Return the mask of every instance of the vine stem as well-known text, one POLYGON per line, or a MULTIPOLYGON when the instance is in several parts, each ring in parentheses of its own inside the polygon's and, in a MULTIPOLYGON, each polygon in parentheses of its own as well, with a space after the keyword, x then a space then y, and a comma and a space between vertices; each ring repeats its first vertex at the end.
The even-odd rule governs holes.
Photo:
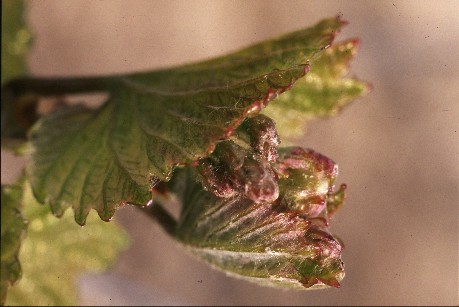
POLYGON ((160 225, 169 235, 174 236, 176 232, 177 222, 159 203, 154 203, 146 207, 138 207, 141 211, 145 213, 149 217, 157 221, 160 225))
POLYGON ((66 78, 38 78, 28 77, 15 79, 9 82, 2 88, 2 92, 10 93, 14 99, 24 94, 32 94, 42 96, 53 96, 57 95, 96 92, 104 92, 113 87, 116 78, 110 77, 102 76, 100 77, 88 77, 66 78))
POLYGON ((58 96, 68 94, 103 92, 108 92, 117 85, 117 77, 110 77, 103 76, 99 77, 56 78, 36 78, 30 77, 14 79, 4 85, 1 91, 2 135, 2 145, 4 139, 12 139, 25 140, 27 132, 32 125, 37 121, 40 116, 37 112, 37 105, 40 97, 49 96, 58 96))

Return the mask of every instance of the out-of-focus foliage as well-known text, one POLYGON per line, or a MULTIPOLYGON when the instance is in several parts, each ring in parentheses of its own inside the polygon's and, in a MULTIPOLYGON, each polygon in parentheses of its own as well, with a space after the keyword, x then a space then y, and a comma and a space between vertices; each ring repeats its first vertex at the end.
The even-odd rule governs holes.
POLYGON ((20 209, 21 205, 22 193, 20 185, 4 186, 2 184, 1 191, 1 285, 1 299, 0 303, 3 305, 6 298, 8 287, 15 284, 22 276, 21 266, 18 259, 18 256, 22 241, 26 231, 27 223, 22 216, 20 209))
MULTIPOLYGON (((20 279, 22 274, 21 266, 18 260, 18 254, 21 246, 21 242, 26 232, 26 222, 23 218, 20 211, 22 194, 20 185, 1 186, 1 304, 4 304, 7 293, 8 287, 20 279)), ((26 69, 25 55, 29 48, 31 40, 31 35, 24 22, 24 2, 20 0, 5 0, 0 4, 2 5, 1 56, 1 85, 5 81, 25 73, 26 69)))
POLYGON ((1 58, 1 83, 12 78, 19 76, 25 73, 26 69, 25 56, 29 48, 31 42, 32 36, 24 21, 24 2, 20 0, 2 0, 2 17, 1 58))
MULTIPOLYGON (((30 222, 28 226, 27 235, 23 242, 19 256, 22 267, 23 275, 20 281, 8 290, 6 305, 77 305, 76 278, 82 273, 89 271, 100 272, 113 264, 119 252, 127 246, 128 240, 126 233, 114 222, 108 223, 101 221, 96 214, 89 214, 86 226, 82 227, 75 223, 71 212, 67 212, 63 217, 59 219, 52 215, 48 206, 41 205, 34 199, 29 185, 25 183, 22 200, 23 206, 23 214, 30 222)), ((2 237, 2 254, 3 252, 3 235, 2 237)))

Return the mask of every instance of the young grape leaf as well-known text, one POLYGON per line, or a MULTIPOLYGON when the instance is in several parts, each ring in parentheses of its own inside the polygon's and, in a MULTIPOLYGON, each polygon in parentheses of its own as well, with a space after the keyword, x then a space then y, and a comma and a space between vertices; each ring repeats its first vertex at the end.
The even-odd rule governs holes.
MULTIPOLYGON (((125 248, 128 242, 127 234, 115 223, 106 223, 100 220, 96 214, 89 214, 86 227, 80 227, 75 223, 71 212, 67 212, 62 218, 58 219, 50 214, 49 207, 41 205, 34 199, 30 186, 26 183, 23 188, 23 196, 20 200, 23 204, 23 215, 30 221, 27 231, 27 235, 23 242, 19 256, 22 266, 23 273, 20 282, 8 289, 7 305, 29 306, 46 305, 58 306, 71 305, 78 305, 77 296, 76 279, 80 274, 86 271, 100 272, 113 264, 119 251, 125 248)), ((5 204, 2 198, 2 228, 3 226, 3 208, 5 204)), ((4 243, 2 234, 2 258, 4 250, 4 243)))
POLYGON ((18 257, 19 252, 23 238, 26 232, 27 224, 20 211, 22 194, 21 187, 16 185, 6 186, 1 185, 1 281, 0 279, 1 294, 0 304, 4 305, 7 294, 8 287, 15 284, 21 277, 22 273, 18 257))
POLYGON ((343 23, 339 18, 324 20, 313 27, 258 44, 227 56, 204 62, 171 69, 98 79, 95 84, 99 83, 110 92, 110 99, 98 110, 76 109, 58 111, 38 123, 31 132, 31 160, 27 166, 34 194, 40 202, 50 202, 54 214, 61 215, 67 207, 72 206, 75 212, 75 220, 82 226, 90 209, 95 208, 103 220, 109 220, 118 206, 128 203, 144 204, 149 200, 152 184, 159 180, 168 181, 175 166, 192 163, 212 152, 218 141, 228 138, 244 119, 256 114, 281 93, 287 90, 309 70, 309 66, 330 44, 343 23))
POLYGON ((305 78, 300 79, 290 91, 283 94, 266 108, 263 113, 274 119, 277 124, 279 134, 285 139, 287 137, 296 137, 301 135, 306 121, 313 118, 334 115, 342 108, 358 97, 366 95, 371 90, 371 85, 353 78, 345 78, 349 68, 349 63, 356 54, 359 44, 359 40, 353 39, 347 41, 336 43, 322 53, 318 59, 314 61, 310 71, 305 78))
MULTIPOLYGON (((195 181, 196 175, 191 167, 179 170, 169 185, 172 191, 178 194, 183 206, 179 221, 174 235, 193 253, 216 267, 226 272, 261 284, 285 287, 314 289, 328 286, 339 287, 339 283, 344 277, 344 268, 341 258, 342 244, 328 232, 327 197, 333 197, 333 186, 337 173, 337 167, 333 161, 313 151, 299 148, 285 148, 281 150, 279 160, 273 164, 279 177, 279 197, 274 201, 257 203, 246 196, 243 191, 226 197, 218 197, 211 192, 204 190, 199 182, 195 181)), ((336 200, 334 209, 340 205, 336 200)))

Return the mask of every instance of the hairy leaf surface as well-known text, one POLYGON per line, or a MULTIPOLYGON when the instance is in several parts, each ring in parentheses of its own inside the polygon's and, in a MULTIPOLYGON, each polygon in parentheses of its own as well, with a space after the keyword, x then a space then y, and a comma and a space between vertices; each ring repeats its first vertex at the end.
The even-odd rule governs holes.
POLYGON ((145 204, 149 199, 149 192, 153 183, 159 180, 168 181, 175 166, 191 163, 210 154, 218 141, 228 138, 245 118, 257 114, 273 99, 288 89, 309 70, 314 61, 332 41, 343 22, 335 18, 324 20, 313 27, 258 44, 235 53, 209 61, 154 72, 102 78, 98 81, 108 88, 111 97, 102 108, 97 110, 70 110, 55 113, 39 122, 31 133, 32 156, 28 168, 34 193, 40 202, 49 202, 55 214, 61 215, 67 207, 73 206, 77 223, 84 224, 86 216, 91 208, 96 209, 103 220, 109 220, 118 206, 128 203, 145 204))

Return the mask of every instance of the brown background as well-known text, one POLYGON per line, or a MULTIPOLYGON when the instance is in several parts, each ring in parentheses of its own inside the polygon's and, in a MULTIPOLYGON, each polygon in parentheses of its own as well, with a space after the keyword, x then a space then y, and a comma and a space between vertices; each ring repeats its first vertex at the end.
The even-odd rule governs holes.
MULTIPOLYGON (((119 73, 164 67, 216 56, 273 36, 312 25, 323 18, 340 14, 350 23, 337 39, 359 36, 362 40, 360 53, 352 65, 352 73, 374 84, 374 91, 368 96, 355 102, 338 117, 312 122, 305 137, 296 141, 303 146, 313 148, 337 161, 340 167, 339 181, 348 183, 348 200, 333 222, 332 229, 347 243, 344 254, 347 276, 339 290, 335 289, 310 292, 286 291, 263 287, 225 276, 190 256, 163 233, 159 227, 132 208, 120 209, 115 218, 126 227, 132 238, 132 245, 121 257, 111 272, 103 275, 85 275, 79 281, 81 304, 112 304, 289 305, 350 305, 373 304, 393 305, 408 304, 437 305, 458 303, 459 105, 459 1, 81 1, 29 1, 28 19, 36 34, 35 44, 29 58, 29 66, 35 75, 78 75, 119 73)), ((2 183, 13 181, 23 161, 2 151, 2 183)))

